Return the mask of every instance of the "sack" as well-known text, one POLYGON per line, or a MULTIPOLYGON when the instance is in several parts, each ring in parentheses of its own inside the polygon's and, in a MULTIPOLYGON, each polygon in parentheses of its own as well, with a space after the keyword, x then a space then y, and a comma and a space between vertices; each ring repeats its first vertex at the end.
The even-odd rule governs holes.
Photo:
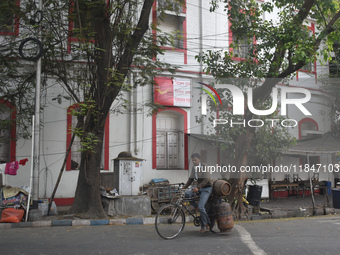
POLYGON ((18 223, 22 221, 25 211, 22 209, 7 208, 2 211, 0 223, 18 223))

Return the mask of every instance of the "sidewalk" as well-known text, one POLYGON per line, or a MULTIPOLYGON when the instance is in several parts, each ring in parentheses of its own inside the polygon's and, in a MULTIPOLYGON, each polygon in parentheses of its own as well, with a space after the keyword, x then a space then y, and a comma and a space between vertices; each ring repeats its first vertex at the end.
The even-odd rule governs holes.
MULTIPOLYGON (((76 219, 70 215, 66 215, 67 211, 69 207, 58 206, 58 215, 44 216, 41 220, 33 222, 9 223, 0 223, 0 229, 9 228, 40 227, 71 226, 89 226, 112 225, 135 225, 154 224, 155 215, 148 217, 125 217, 105 219, 100 220, 96 219, 94 220, 76 219)), ((261 211, 258 213, 250 213, 249 220, 273 219, 278 218, 305 217, 313 216, 313 208, 311 195, 303 198, 299 197, 278 198, 274 199, 261 201, 260 207, 261 211)), ((325 206, 324 195, 315 195, 315 215, 323 215, 336 214, 340 215, 340 209, 334 209, 332 206, 332 196, 329 197, 330 207, 325 206)), ((187 216, 187 222, 191 222, 193 217, 187 216)), ((250 211, 252 211, 252 206, 249 206, 250 211)))
MULTIPOLYGON (((312 197, 311 195, 303 197, 293 197, 273 198, 275 199, 261 201, 260 207, 262 212, 258 214, 252 214, 250 217, 252 220, 262 218, 276 218, 299 217, 306 217, 313 216, 313 206, 312 197)), ((333 208, 333 203, 332 196, 329 196, 329 206, 327 206, 327 201, 325 196, 316 194, 314 197, 315 201, 315 215, 319 215, 340 214, 340 209, 333 208)))

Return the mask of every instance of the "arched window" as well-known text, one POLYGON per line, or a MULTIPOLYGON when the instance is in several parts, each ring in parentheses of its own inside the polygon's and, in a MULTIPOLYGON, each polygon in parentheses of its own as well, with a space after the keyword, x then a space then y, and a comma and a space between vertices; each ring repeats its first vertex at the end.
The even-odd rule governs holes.
MULTIPOLYGON (((313 135, 318 134, 318 125, 316 121, 310 118, 305 118, 301 120, 300 120, 298 125, 299 127, 299 139, 313 138, 313 135)), ((320 162, 320 157, 318 156, 310 156, 309 158, 309 164, 310 168, 315 167, 312 169, 317 169, 316 163, 317 164, 321 163, 320 162)), ((308 162, 307 157, 304 157, 300 158, 300 165, 305 166, 308 162)))
POLYGON ((15 161, 16 155, 16 121, 15 123, 16 117, 16 110, 14 106, 6 100, 0 99, 0 162, 4 163, 8 162, 15 161))
POLYGON ((187 115, 186 111, 176 107, 168 107, 167 109, 161 110, 153 116, 153 168, 160 169, 188 169, 188 155, 186 131, 187 129, 187 115))
MULTIPOLYGON (((81 157, 80 149, 81 147, 80 140, 77 136, 75 138, 72 145, 70 154, 69 154, 66 165, 66 170, 75 170, 79 169, 81 157)), ((100 165, 101 170, 109 170, 109 126, 110 120, 108 115, 105 125, 105 129, 103 147, 102 155, 101 166, 100 165)), ((77 122, 77 118, 71 114, 74 109, 78 107, 78 103, 74 105, 70 106, 67 111, 67 145, 66 150, 69 146, 72 138, 72 131, 73 127, 75 127, 77 122)))
POLYGON ((314 134, 319 133, 314 131, 318 131, 318 125, 316 121, 310 118, 305 118, 301 120, 300 120, 298 124, 299 128, 299 139, 303 139, 311 137, 314 134))

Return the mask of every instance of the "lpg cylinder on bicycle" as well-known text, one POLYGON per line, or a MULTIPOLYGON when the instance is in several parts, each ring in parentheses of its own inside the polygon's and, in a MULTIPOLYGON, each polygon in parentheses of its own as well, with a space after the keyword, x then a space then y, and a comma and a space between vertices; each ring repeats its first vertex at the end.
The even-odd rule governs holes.
MULTIPOLYGON (((213 204, 213 209, 215 213, 216 216, 217 226, 220 231, 221 232, 225 232, 229 231, 234 227, 233 218, 232 212, 230 204, 226 202, 222 199, 217 199, 213 204)), ((231 185, 227 182, 224 180, 216 180, 213 184, 213 194, 218 197, 226 196, 230 193, 231 189, 231 185)))
MULTIPOLYGON (((178 194, 173 197, 170 203, 162 206, 158 211, 155 220, 155 227, 158 234, 165 239, 172 239, 179 235, 179 234, 184 228, 186 221, 186 213, 194 218, 193 222, 196 227, 200 226, 200 215, 194 214, 191 211, 187 206, 194 198, 185 199, 185 190, 180 189, 178 194)), ((225 181, 218 180, 213 187, 213 195, 209 199, 206 205, 206 209, 210 222, 210 229, 211 233, 216 220, 220 232, 225 232, 231 230, 233 227, 233 218, 230 205, 224 201, 222 197, 228 195, 230 192, 230 184, 225 181)))
POLYGON ((231 230, 234 226, 233 219, 233 217, 230 204, 220 199, 221 200, 214 204, 214 209, 216 213, 217 217, 216 215, 217 226, 221 233, 222 232, 227 232, 231 230))

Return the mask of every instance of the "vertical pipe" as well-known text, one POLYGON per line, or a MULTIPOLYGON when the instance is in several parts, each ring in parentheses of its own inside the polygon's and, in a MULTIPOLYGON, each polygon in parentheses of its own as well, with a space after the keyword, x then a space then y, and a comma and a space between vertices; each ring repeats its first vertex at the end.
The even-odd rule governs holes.
POLYGON ((134 102, 133 106, 134 124, 134 151, 135 155, 137 155, 139 154, 139 150, 137 144, 138 140, 137 125, 137 108, 138 94, 137 88, 134 88, 133 91, 133 96, 134 102))
POLYGON ((30 180, 29 193, 27 203, 27 207, 25 220, 27 223, 29 212, 30 206, 30 202, 32 193, 33 177, 33 173, 34 151, 34 128, 35 118, 33 115, 32 120, 32 142, 31 159, 31 167, 30 180))
MULTIPOLYGON (((36 78, 35 99, 35 110, 34 133, 34 139, 33 162, 33 183, 32 185, 33 189, 32 193, 33 205, 33 209, 38 209, 39 189, 39 177, 40 155, 40 100, 41 92, 40 94, 41 82, 41 57, 37 62, 36 78)), ((39 25, 39 38, 41 41, 42 33, 41 22, 39 25)), ((39 10, 42 10, 43 4, 41 0, 39 2, 39 10)))
POLYGON ((133 85, 132 78, 133 80, 132 72, 131 72, 129 77, 130 87, 128 94, 129 98, 129 110, 128 125, 128 129, 129 131, 127 137, 128 135, 128 150, 131 154, 132 152, 132 145, 131 147, 132 139, 132 105, 133 100, 132 89, 133 85))
MULTIPOLYGON (((203 16, 202 9, 203 11, 202 0, 200 0, 199 3, 199 23, 198 21, 199 27, 199 54, 202 54, 203 50, 203 19, 202 21, 203 16)), ((202 84, 203 80, 203 76, 202 74, 203 72, 203 64, 204 63, 200 62, 199 79, 202 84)), ((201 133, 204 134, 204 122, 203 120, 204 116, 202 113, 203 113, 203 109, 201 112, 201 118, 202 118, 201 125, 201 133)), ((206 102, 206 97, 204 98, 202 94, 201 100, 205 100, 206 102)), ((205 108, 205 112, 206 114, 206 110, 205 108)), ((200 86, 203 87, 203 85, 200 86)), ((202 103, 201 105, 203 105, 202 103)))

